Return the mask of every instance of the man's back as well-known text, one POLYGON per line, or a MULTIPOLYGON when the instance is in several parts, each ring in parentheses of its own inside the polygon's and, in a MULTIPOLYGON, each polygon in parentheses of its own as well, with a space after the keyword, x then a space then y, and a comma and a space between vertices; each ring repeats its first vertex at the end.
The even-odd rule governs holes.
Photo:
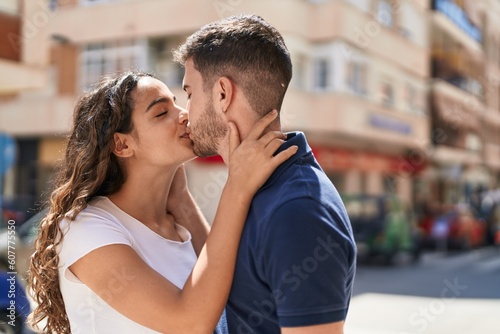
POLYGON ((316 162, 303 134, 299 132, 289 134, 288 139, 281 149, 294 145, 300 146, 298 153, 280 166, 254 198, 240 244, 233 285, 227 307, 229 333, 280 333, 280 327, 291 327, 317 325, 345 320, 350 300, 355 269, 356 250, 351 227, 344 206, 335 188, 316 162))

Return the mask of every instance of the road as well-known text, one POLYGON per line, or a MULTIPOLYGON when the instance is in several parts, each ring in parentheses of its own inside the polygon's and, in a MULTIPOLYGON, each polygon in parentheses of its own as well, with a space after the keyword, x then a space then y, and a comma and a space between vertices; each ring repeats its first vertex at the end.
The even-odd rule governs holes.
POLYGON ((418 333, 433 334, 500 334, 500 249, 485 248, 468 252, 432 253, 424 254, 419 264, 412 264, 402 259, 396 266, 389 267, 378 265, 359 265, 355 282, 354 293, 346 325, 346 334, 414 334, 418 333))

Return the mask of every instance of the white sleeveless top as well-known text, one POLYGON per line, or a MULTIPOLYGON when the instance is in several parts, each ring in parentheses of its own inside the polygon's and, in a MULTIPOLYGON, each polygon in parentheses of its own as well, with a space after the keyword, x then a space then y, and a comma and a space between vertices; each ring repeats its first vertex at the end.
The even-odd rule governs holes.
MULTIPOLYGON (((114 309, 105 302, 106 296, 102 299, 76 277, 68 268, 79 259, 93 250, 110 244, 123 244, 131 246, 147 264, 179 288, 182 289, 195 264, 197 258, 191 242, 191 234, 183 227, 177 224, 177 230, 183 241, 179 242, 165 239, 117 207, 106 197, 97 197, 79 214, 73 222, 61 220, 61 230, 65 233, 62 242, 58 247, 59 257, 59 274, 60 286, 71 328, 72 334, 103 334, 118 333, 123 334, 158 333, 139 324, 127 318, 114 309)), ((121 272, 114 273, 115 280, 110 280, 109 284, 110 294, 120 292, 126 293, 127 270, 125 266, 121 272)))

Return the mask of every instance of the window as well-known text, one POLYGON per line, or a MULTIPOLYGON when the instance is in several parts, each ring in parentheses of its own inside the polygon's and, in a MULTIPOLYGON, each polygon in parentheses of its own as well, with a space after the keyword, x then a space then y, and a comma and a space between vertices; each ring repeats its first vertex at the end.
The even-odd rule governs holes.
POLYGON ((392 83, 389 81, 383 81, 381 85, 381 90, 382 102, 386 107, 390 107, 394 106, 395 103, 394 98, 394 89, 392 83))
POLYGON ((363 96, 367 96, 367 65, 363 63, 353 61, 349 63, 348 67, 347 80, 347 84, 350 90, 357 95, 363 96))
POLYGON ((395 176, 390 174, 385 174, 383 180, 383 184, 384 194, 396 194, 397 192, 397 180, 395 176))
POLYGON ((296 58, 296 62, 293 64, 294 70, 293 82, 293 86, 300 89, 305 89, 306 87, 306 60, 305 56, 301 55, 296 58))
POLYGON ((95 83, 105 74, 112 74, 132 68, 137 69, 146 69, 147 50, 145 40, 140 39, 138 40, 129 40, 101 43, 93 43, 86 46, 82 54, 82 87, 86 89, 95 83))
POLYGON ((406 88, 407 92, 406 91, 407 97, 406 95, 408 107, 410 111, 414 111, 416 108, 416 92, 415 88, 412 84, 408 83, 406 88))
POLYGON ((382 0, 378 1, 377 11, 377 15, 376 15, 379 22, 383 25, 388 27, 392 27, 394 24, 392 5, 390 0, 382 0))
POLYGON ((182 85, 184 73, 184 68, 179 64, 172 61, 172 55, 171 50, 180 45, 185 38, 184 37, 171 36, 167 37, 153 38, 148 40, 148 64, 150 68, 152 68, 157 78, 165 83, 170 87, 177 87, 182 85))
POLYGON ((184 77, 184 67, 177 63, 170 60, 167 62, 163 61, 156 64, 155 70, 154 72, 158 79, 162 81, 168 85, 166 86, 173 87, 181 87, 184 77))
POLYGON ((466 134, 465 141, 465 148, 470 151, 473 152, 480 152, 482 149, 482 143, 481 138, 476 134, 470 132, 466 134))
POLYGON ((406 1, 402 2, 399 2, 397 8, 392 8, 393 12, 397 13, 398 17, 397 22, 399 33, 405 38, 413 42, 422 47, 427 47, 427 25, 424 13, 418 9, 417 4, 411 1, 406 1))
POLYGON ((320 58, 315 61, 315 88, 319 90, 325 90, 329 88, 330 84, 329 80, 331 75, 330 70, 330 64, 328 60, 329 59, 320 58))
POLYGON ((410 113, 416 114, 420 115, 425 113, 425 102, 422 100, 425 98, 423 92, 415 87, 415 85, 410 82, 406 83, 404 99, 405 99, 407 109, 406 110, 410 113))

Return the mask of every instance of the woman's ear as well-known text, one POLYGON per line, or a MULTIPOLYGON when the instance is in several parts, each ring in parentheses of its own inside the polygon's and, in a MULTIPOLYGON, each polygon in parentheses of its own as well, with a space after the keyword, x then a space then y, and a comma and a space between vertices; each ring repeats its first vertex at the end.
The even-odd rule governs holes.
POLYGON ((228 110, 233 98, 234 92, 234 84, 232 80, 227 77, 220 77, 217 81, 214 88, 215 90, 215 101, 219 106, 222 112, 226 112, 228 110))
POLYGON ((133 152, 131 148, 129 146, 127 142, 128 138, 127 134, 126 134, 115 132, 113 138, 114 142, 114 146, 113 153, 118 157, 124 158, 129 157, 131 156, 133 152))

